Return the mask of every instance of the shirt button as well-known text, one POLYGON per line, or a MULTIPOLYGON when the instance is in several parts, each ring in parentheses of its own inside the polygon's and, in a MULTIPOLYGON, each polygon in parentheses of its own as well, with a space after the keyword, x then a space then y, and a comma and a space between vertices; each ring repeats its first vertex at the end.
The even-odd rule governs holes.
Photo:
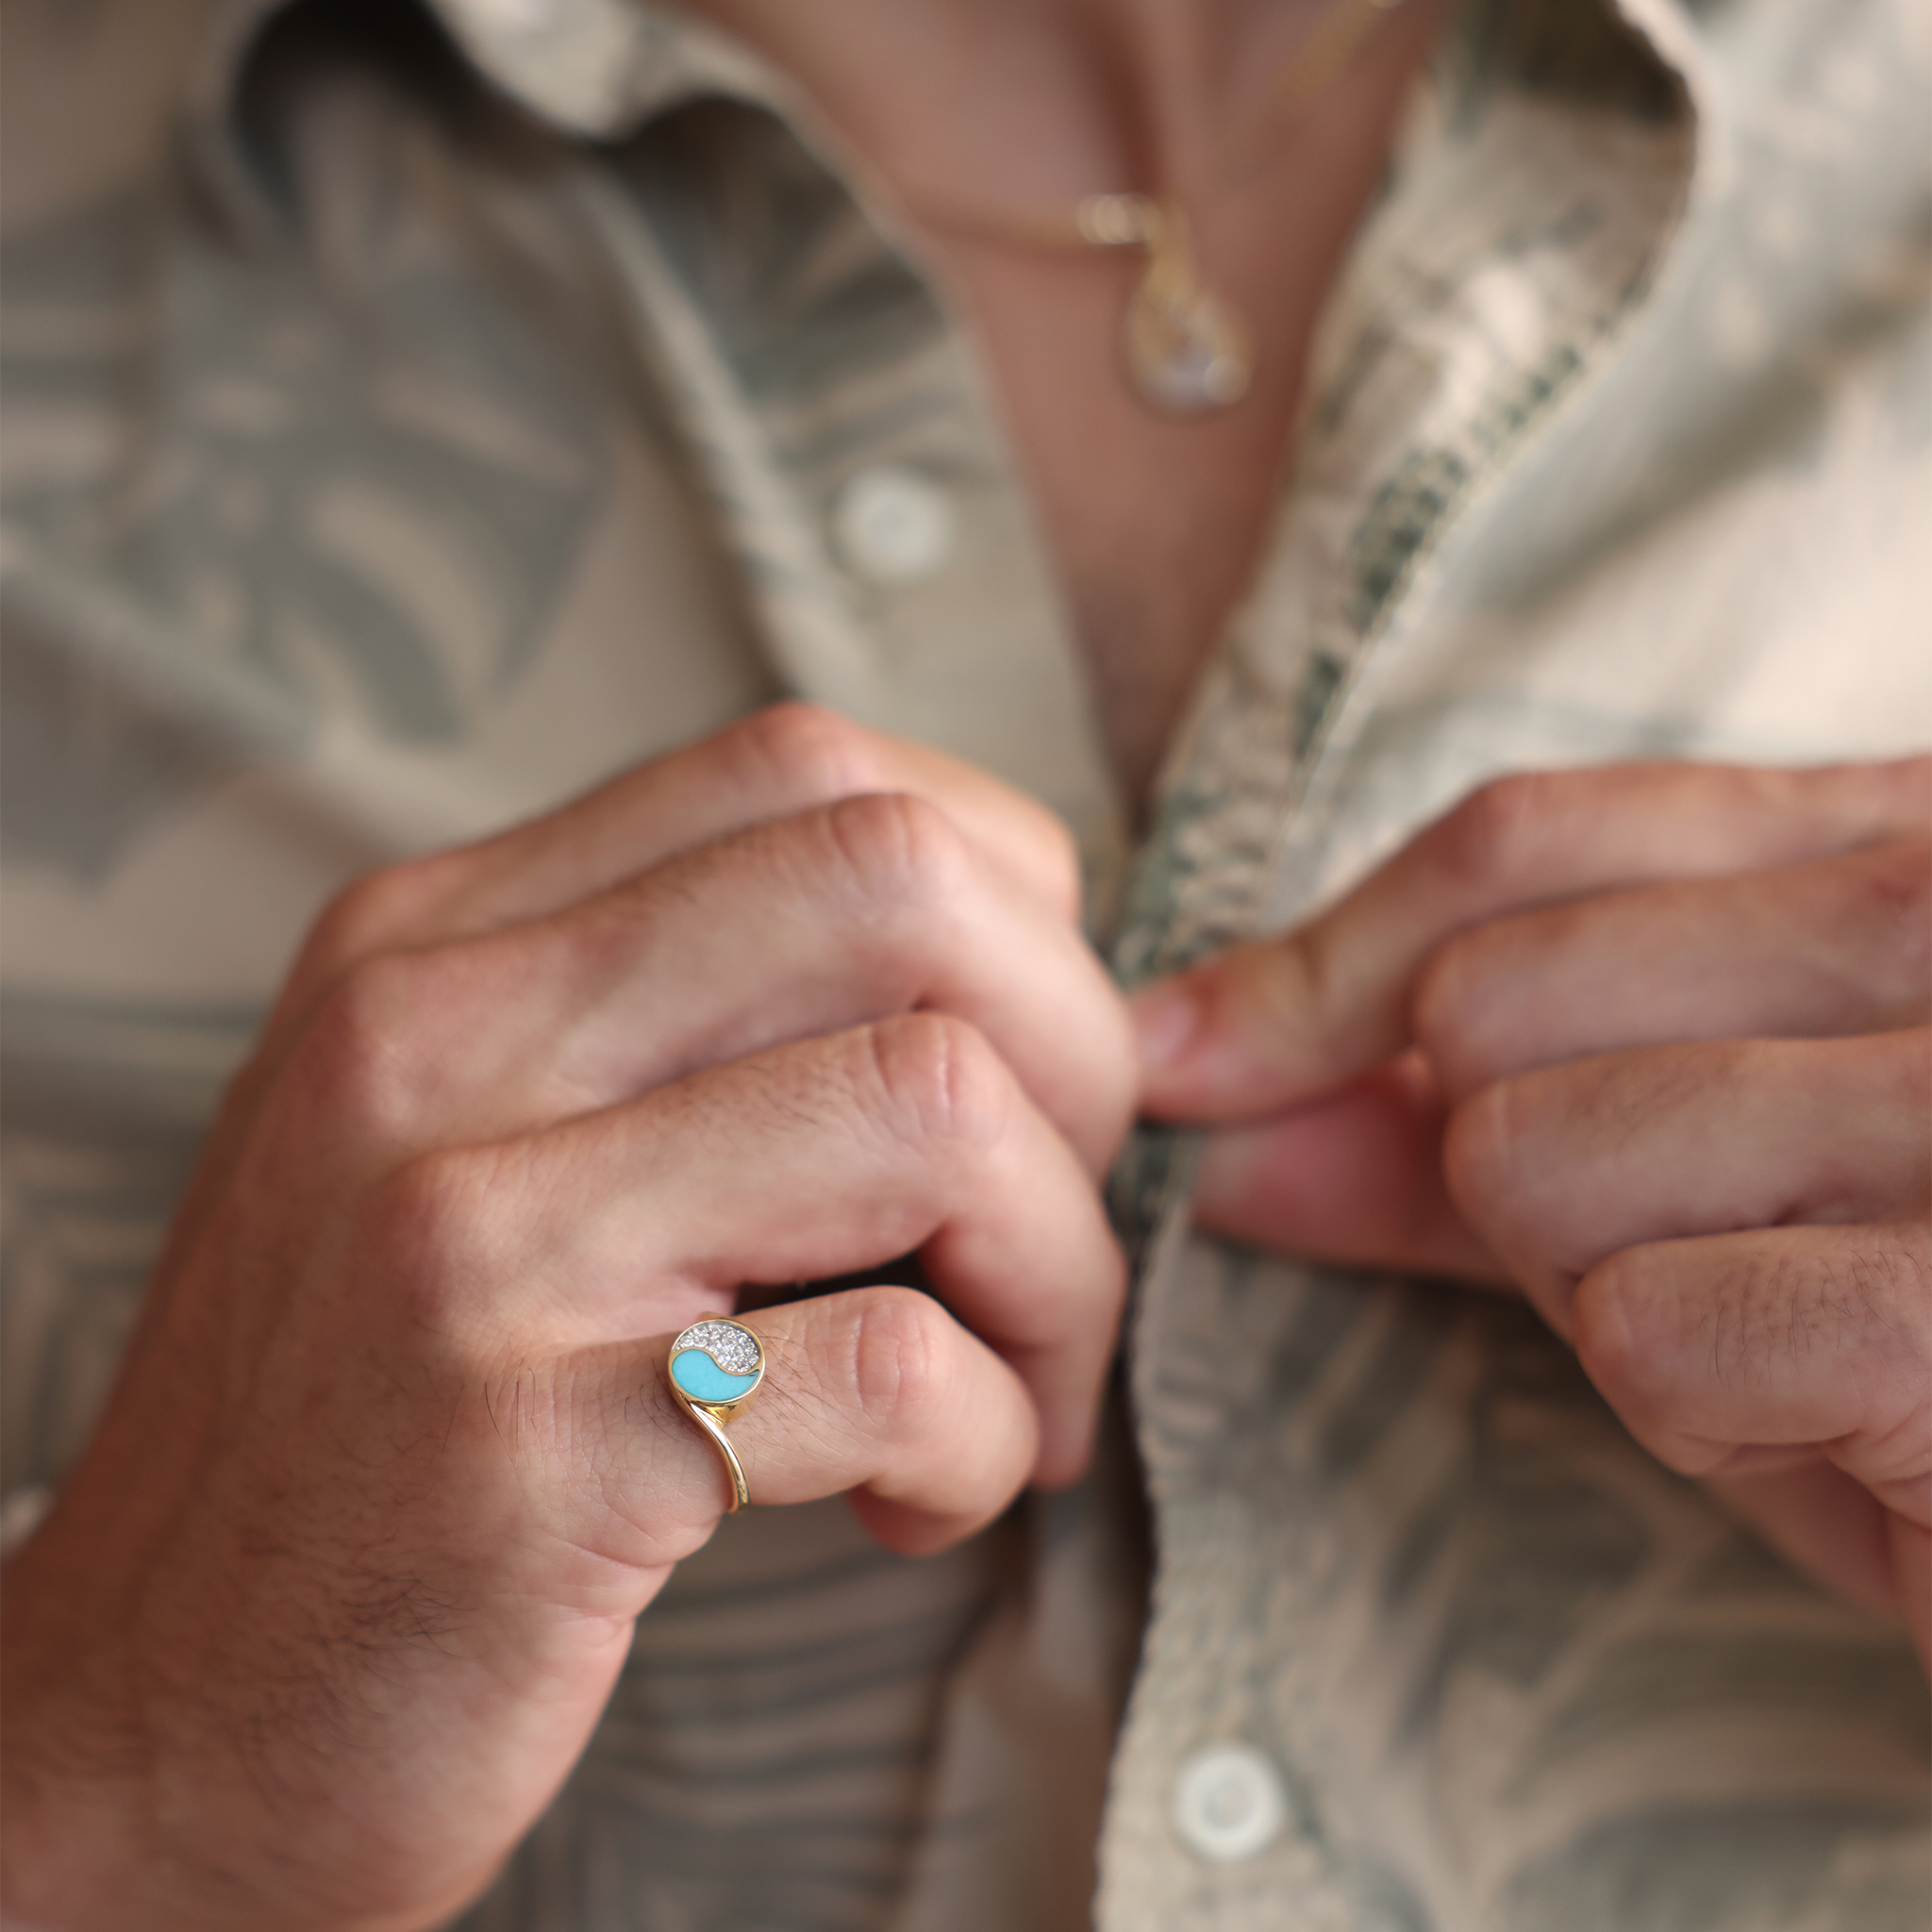
POLYGON ((1224 1862, 1242 1860, 1260 1851, 1279 1834, 1289 1815, 1281 1780, 1274 1765, 1261 1752, 1246 1744, 1225 1743, 1207 1746, 1191 1755, 1181 1766, 1174 1790, 1173 1820, 1180 1839, 1201 1857, 1224 1862))
POLYGON ((830 528, 835 546, 847 564, 860 575, 880 583, 909 583, 929 576, 946 561, 954 545, 955 523, 952 506, 942 490, 924 475, 898 466, 881 465, 856 472, 838 491, 831 508, 830 528))

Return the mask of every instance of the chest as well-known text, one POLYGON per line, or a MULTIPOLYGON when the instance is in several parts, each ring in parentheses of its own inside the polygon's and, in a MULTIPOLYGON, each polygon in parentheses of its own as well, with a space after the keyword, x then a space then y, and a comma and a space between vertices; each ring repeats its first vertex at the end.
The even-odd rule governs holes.
POLYGON ((1102 734, 1125 796, 1142 802, 1200 669, 1252 580, 1273 524, 1302 401, 1308 355, 1330 291, 1385 163, 1387 144, 1420 39, 1353 86, 1344 114, 1325 115, 1257 174, 1205 195, 1188 212, 1205 283, 1243 320, 1255 348, 1252 385, 1234 405, 1186 417, 1164 413, 1139 395, 1125 373, 1122 332, 1145 263, 1139 251, 1048 253, 934 236, 935 264, 975 339, 1058 576, 1061 594, 1086 669, 1102 734))
POLYGON ((1130 260, 981 262, 966 284, 970 314, 1058 579, 1066 616, 1078 646, 1102 735, 1125 796, 1142 801, 1195 677, 1252 577, 1266 541, 1291 442, 1313 298, 1274 303, 1251 390, 1236 407, 1193 418, 1158 415, 1136 396, 1123 375, 1119 335, 1138 266, 1130 260))

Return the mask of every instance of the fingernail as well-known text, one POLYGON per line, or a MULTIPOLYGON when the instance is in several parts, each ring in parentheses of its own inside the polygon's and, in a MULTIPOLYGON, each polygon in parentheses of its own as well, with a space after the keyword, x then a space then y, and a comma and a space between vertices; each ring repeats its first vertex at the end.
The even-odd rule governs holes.
POLYGON ((1144 1067, 1159 1071, 1172 1066, 1184 1056, 1200 1027, 1200 1007, 1188 989, 1175 982, 1168 982, 1136 995, 1130 1006, 1144 1067))

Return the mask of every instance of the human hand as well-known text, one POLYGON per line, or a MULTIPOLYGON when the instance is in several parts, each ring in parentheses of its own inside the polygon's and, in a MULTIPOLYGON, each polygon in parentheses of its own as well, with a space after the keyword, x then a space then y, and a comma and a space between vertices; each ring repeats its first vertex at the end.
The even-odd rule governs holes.
POLYGON ((1065 1482, 1082 1468, 1117 1317, 1123 1274, 1095 1188, 1129 1116, 1136 1068, 1124 1007, 1077 932, 1077 875, 1066 834, 1040 808, 959 764, 789 707, 636 772, 548 819, 356 886, 320 920, 205 1152, 104 1421, 38 1537, 6 1567, 8 1907, 55 1927, 415 1927, 440 1922, 484 1885, 576 1759, 626 1655, 633 1622, 676 1563, 709 1537, 728 1495, 714 1452, 663 1386, 670 1337, 741 1288, 848 1274, 917 1249, 938 1297, 880 1286, 764 1309, 767 1382, 730 1433, 759 1505, 848 1491, 871 1529, 900 1550, 933 1550, 984 1524, 1028 1480, 1065 1482))
POLYGON ((1790 772, 1644 764, 1504 779, 1477 791, 1323 915, 1281 939, 1241 947, 1138 996, 1146 1111, 1220 1126, 1202 1155, 1196 1212, 1207 1227, 1251 1242, 1331 1259, 1520 1287, 1577 1350, 1584 1369, 1637 1437, 1672 1468, 1705 1478, 1774 1543, 1845 1591, 1901 1615, 1932 1662, 1932 758, 1790 772))

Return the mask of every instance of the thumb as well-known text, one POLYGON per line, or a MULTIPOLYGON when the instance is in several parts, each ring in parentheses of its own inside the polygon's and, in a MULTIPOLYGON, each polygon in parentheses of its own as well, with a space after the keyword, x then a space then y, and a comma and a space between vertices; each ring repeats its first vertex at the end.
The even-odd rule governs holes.
POLYGON ((1337 994, 1329 929, 1320 923, 1279 940, 1243 944, 1133 995, 1129 1008, 1141 1054, 1141 1109, 1158 1118, 1220 1123, 1251 1120, 1305 1103, 1385 1063, 1405 1044, 1406 1002, 1399 987, 1378 998, 1343 999, 1337 994))
POLYGON ((1252 1119, 1302 1102, 1378 1068, 1409 1043, 1412 991, 1428 957, 1457 931, 1537 906, 1649 882, 1711 876, 1798 862, 1857 845, 1898 827, 1922 825, 1932 760, 1783 771, 1649 763, 1509 776, 1480 787, 1315 920, 1278 939, 1245 944, 1139 993, 1132 1005, 1143 1058, 1142 1109, 1159 1118, 1213 1122, 1252 1119))
POLYGON ((1395 1270, 1497 1286, 1508 1282, 1503 1268, 1469 1229, 1448 1195, 1441 1154, 1446 1110, 1418 1056, 1410 1054, 1323 1099, 1259 1123, 1224 1128, 1208 1136, 1196 1175, 1195 1222, 1206 1230, 1257 1246, 1354 1266, 1395 1270))

